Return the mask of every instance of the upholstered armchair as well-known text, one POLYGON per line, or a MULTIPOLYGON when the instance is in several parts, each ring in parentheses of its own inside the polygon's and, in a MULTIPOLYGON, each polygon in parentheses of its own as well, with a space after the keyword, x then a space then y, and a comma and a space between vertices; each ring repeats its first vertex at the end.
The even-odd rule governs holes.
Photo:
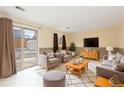
POLYGON ((49 57, 48 55, 43 54, 39 54, 38 59, 38 64, 44 68, 48 70, 49 70, 60 65, 61 63, 61 54, 59 53, 54 53, 54 57, 50 58, 49 57))
POLYGON ((66 50, 66 53, 61 53, 61 61, 62 63, 67 62, 71 60, 72 60, 72 58, 71 54, 69 54, 66 50))
POLYGON ((72 59, 71 55, 62 55, 61 57, 61 61, 62 63, 70 61, 72 59))

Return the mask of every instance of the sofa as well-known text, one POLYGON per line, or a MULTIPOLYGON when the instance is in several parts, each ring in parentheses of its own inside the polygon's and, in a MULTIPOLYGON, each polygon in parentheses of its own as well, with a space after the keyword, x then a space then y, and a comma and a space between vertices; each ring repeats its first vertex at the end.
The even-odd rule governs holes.
MULTIPOLYGON (((111 55, 113 56, 106 58, 108 59, 104 59, 102 65, 96 66, 96 76, 99 77, 97 78, 96 79, 96 83, 99 79, 98 78, 101 77, 105 78, 109 80, 111 77, 116 76, 117 76, 119 81, 124 84, 124 56, 119 53, 115 54, 117 55, 111 55)), ((102 79, 101 82, 103 82, 102 79)))
POLYGON ((118 76, 119 81, 122 83, 124 83, 124 72, 121 72, 114 70, 103 67, 99 66, 97 66, 96 69, 96 75, 97 77, 100 76, 108 79, 112 77, 114 75, 118 76))

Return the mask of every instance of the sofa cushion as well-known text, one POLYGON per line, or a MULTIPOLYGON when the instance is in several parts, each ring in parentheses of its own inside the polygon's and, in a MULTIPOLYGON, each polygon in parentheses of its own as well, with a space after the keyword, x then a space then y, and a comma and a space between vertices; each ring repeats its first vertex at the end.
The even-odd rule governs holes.
POLYGON ((49 62, 50 64, 59 62, 59 59, 57 58, 52 58, 48 60, 50 61, 49 62))
POLYGON ((47 52, 47 56, 50 58, 48 59, 54 58, 54 53, 52 52, 48 53, 47 52))
POLYGON ((120 63, 124 63, 124 56, 122 56, 120 62, 120 63))
POLYGON ((67 58, 71 58, 71 56, 69 55, 65 55, 64 58, 66 59, 67 58))
POLYGON ((110 60, 103 60, 102 65, 112 66, 112 61, 110 60))
POLYGON ((122 72, 124 72, 124 63, 120 63, 116 65, 115 70, 122 72))
POLYGON ((65 55, 64 58, 64 62, 71 60, 71 56, 69 55, 65 55))

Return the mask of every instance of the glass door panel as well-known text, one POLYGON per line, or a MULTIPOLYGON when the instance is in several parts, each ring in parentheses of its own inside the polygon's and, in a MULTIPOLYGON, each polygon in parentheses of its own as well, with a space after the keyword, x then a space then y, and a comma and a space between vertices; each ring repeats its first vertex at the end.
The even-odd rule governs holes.
POLYGON ((21 67, 25 68, 30 67, 37 65, 37 31, 36 31, 29 29, 24 29, 24 38, 23 42, 24 52, 23 51, 24 55, 23 53, 24 57, 24 60, 22 64, 23 66, 21 67))
POLYGON ((14 41, 15 49, 16 63, 17 70, 20 70, 21 68, 22 56, 21 57, 22 53, 22 42, 21 44, 22 36, 22 29, 17 27, 14 27, 13 32, 14 41))
POLYGON ((14 42, 15 46, 16 62, 17 70, 20 70, 30 67, 37 65, 37 31, 29 29, 18 27, 14 27, 13 30, 14 42))

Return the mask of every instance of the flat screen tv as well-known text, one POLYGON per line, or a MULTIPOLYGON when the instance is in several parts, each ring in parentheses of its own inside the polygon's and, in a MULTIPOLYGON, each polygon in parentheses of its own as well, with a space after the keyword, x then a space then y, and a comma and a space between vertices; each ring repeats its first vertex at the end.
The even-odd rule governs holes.
POLYGON ((84 44, 84 47, 99 47, 99 38, 97 37, 93 38, 84 38, 84 42, 83 40, 84 44))

